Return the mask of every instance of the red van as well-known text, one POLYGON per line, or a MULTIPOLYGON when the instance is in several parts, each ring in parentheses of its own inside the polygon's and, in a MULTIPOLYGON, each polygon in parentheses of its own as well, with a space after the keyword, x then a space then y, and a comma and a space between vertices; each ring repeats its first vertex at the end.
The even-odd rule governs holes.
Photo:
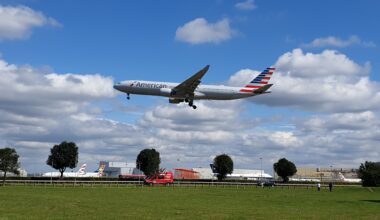
POLYGON ((174 182, 174 176, 172 172, 162 172, 164 173, 160 173, 144 180, 145 184, 151 185, 152 186, 156 184, 160 184, 168 186, 174 182))

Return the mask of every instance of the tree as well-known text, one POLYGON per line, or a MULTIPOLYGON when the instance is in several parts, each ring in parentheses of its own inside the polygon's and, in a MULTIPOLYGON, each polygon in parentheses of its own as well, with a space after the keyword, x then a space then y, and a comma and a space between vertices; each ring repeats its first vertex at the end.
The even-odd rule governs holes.
POLYGON ((224 180, 227 174, 231 174, 233 171, 233 162, 231 158, 231 157, 226 154, 222 154, 220 155, 219 155, 214 158, 213 165, 214 169, 217 174, 217 177, 219 181, 224 180))
POLYGON ((0 171, 2 171, 4 172, 3 177, 3 185, 5 185, 5 181, 7 172, 11 172, 17 174, 19 174, 19 169, 18 171, 19 165, 18 160, 19 156, 14 148, 3 148, 1 149, 0 150, 0 171))
POLYGON ((374 163, 376 162, 365 161, 365 163, 360 165, 358 173, 359 178, 363 179, 362 180, 362 185, 365 186, 375 186, 380 185, 380 162, 374 163))
POLYGON ((141 151, 138 155, 136 160, 136 164, 137 168, 141 170, 145 175, 145 176, 150 177, 158 173, 159 173, 159 166, 161 161, 159 152, 152 148, 153 149, 145 149, 141 151))
POLYGON ((55 169, 59 170, 60 174, 61 172, 60 178, 62 179, 63 178, 63 174, 68 166, 70 168, 72 169, 76 167, 78 162, 78 148, 74 142, 67 142, 65 141, 58 145, 54 145, 54 147, 50 150, 51 152, 46 163, 55 169))
POLYGON ((276 163, 274 163, 273 167, 278 176, 280 176, 283 180, 283 182, 288 182, 290 176, 294 175, 297 171, 296 167, 294 163, 284 158, 282 158, 276 163))

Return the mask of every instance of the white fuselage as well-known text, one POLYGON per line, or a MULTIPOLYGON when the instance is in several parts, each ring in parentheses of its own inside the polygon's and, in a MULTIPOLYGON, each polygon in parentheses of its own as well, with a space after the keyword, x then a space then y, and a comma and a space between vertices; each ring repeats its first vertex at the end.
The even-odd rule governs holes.
POLYGON ((182 99, 191 98, 195 100, 201 99, 224 100, 228 100, 244 98, 256 95, 257 94, 253 93, 241 92, 242 87, 234 87, 219 85, 200 85, 195 89, 194 93, 194 97, 187 97, 177 96, 172 93, 172 89, 178 85, 178 83, 162 82, 147 81, 135 80, 128 80, 114 85, 114 88, 122 92, 130 94, 161 96, 173 98, 178 98, 182 99))
POLYGON ((360 183, 362 180, 358 178, 345 178, 343 174, 339 172, 338 175, 339 179, 344 182, 353 183, 360 183))
POLYGON ((344 181, 342 182, 355 183, 361 183, 361 179, 357 178, 345 178, 340 180, 344 181))
MULTIPOLYGON (((63 175, 63 177, 75 177, 79 178, 84 177, 99 177, 99 174, 96 172, 89 173, 85 173, 71 172, 64 172, 63 175)), ((61 173, 59 172, 48 172, 41 175, 44 177, 60 177, 61 175, 61 173)))

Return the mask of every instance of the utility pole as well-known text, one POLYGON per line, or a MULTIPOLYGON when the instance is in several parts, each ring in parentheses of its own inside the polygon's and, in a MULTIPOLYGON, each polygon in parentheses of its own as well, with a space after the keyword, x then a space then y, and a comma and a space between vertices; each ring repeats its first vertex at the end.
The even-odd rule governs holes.
MULTIPOLYGON (((53 173, 51 171, 50 175, 51 173, 51 177, 50 180, 52 181, 50 181, 52 186, 53 182, 52 177, 53 173)), ((52 161, 52 166, 54 169, 54 163, 52 161)))
POLYGON ((260 157, 261 167, 261 171, 260 180, 262 180, 262 170, 263 172, 262 167, 262 157, 260 157))
POLYGON ((140 184, 141 170, 140 160, 139 162, 138 160, 138 167, 139 173, 138 171, 139 175, 138 173, 139 177, 139 184, 140 184))

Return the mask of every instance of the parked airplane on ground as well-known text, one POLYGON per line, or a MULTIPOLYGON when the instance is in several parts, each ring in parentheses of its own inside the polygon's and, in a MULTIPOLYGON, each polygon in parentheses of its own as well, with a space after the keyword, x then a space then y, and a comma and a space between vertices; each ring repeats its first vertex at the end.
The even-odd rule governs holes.
POLYGON ((345 178, 343 174, 340 172, 338 174, 339 179, 344 182, 355 183, 360 183, 361 181, 361 179, 357 178, 345 178))
POLYGON ((314 178, 289 178, 289 181, 296 182, 322 182, 318 179, 314 178))
MULTIPOLYGON (((104 165, 100 166, 97 172, 92 172, 86 173, 85 170, 87 166, 86 164, 83 164, 78 171, 79 172, 65 172, 63 173, 63 177, 99 177, 103 176, 104 165)), ((61 173, 59 172, 48 172, 41 175, 44 177, 60 177, 61 173)))
POLYGON ((128 80, 114 85, 114 89, 118 90, 127 94, 127 99, 130 99, 130 94, 151 95, 169 97, 169 103, 177 104, 181 102, 185 102, 196 110, 196 105, 194 105, 194 100, 206 99, 211 100, 229 100, 245 98, 262 94, 269 93, 267 90, 274 84, 268 84, 268 83, 276 68, 268 68, 262 72, 248 84, 243 87, 235 87, 220 85, 200 85, 201 79, 209 69, 209 64, 207 66, 183 82, 178 84, 179 83, 160 82, 136 80, 128 80))

